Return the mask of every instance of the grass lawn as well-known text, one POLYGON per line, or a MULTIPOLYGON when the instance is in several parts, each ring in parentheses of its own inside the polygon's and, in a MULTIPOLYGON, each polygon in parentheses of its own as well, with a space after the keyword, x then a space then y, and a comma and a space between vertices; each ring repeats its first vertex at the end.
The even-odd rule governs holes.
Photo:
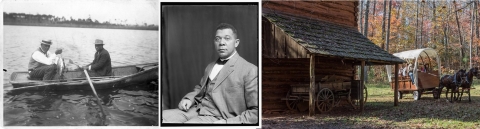
POLYGON ((363 114, 358 109, 354 109, 347 104, 342 104, 338 107, 334 107, 331 111, 323 114, 318 113, 312 117, 308 116, 308 112, 293 112, 289 111, 282 113, 262 114, 262 126, 265 128, 349 128, 480 128, 480 82, 475 79, 474 84, 475 89, 471 90, 471 97, 472 101, 465 100, 466 97, 460 102, 451 103, 446 101, 444 92, 439 99, 433 99, 432 94, 426 94, 422 95, 421 99, 416 101, 413 100, 412 94, 406 94, 403 99, 399 99, 399 106, 394 106, 394 102, 393 92, 388 84, 367 84, 368 90, 368 98, 363 114))

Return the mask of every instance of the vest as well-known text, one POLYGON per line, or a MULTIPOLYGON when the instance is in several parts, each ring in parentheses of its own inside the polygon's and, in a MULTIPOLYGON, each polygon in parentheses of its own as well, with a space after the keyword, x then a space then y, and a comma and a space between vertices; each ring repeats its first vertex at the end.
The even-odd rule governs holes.
POLYGON ((212 99, 211 95, 213 91, 213 88, 215 84, 217 77, 216 77, 212 80, 208 79, 205 90, 201 91, 203 92, 203 96, 205 96, 200 99, 199 108, 199 115, 204 115, 221 117, 220 111, 218 109, 212 99))
MULTIPOLYGON (((30 57, 30 60, 28 66, 28 71, 30 71, 42 66, 46 65, 44 64, 43 64, 34 60, 32 57, 34 52, 33 52, 30 57)), ((47 53, 42 51, 40 47, 35 51, 38 51, 45 54, 46 57, 48 57, 48 54, 47 53)))

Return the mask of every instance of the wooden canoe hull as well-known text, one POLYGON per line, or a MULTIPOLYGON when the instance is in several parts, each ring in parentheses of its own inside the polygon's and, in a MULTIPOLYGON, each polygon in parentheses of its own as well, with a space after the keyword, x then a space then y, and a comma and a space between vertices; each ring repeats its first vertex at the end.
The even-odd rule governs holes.
MULTIPOLYGON (((95 89, 103 89, 116 88, 134 85, 136 84, 147 83, 153 81, 158 81, 158 65, 151 67, 147 69, 144 69, 135 65, 130 66, 126 66, 116 67, 112 68, 112 72, 113 76, 99 77, 92 77, 91 79, 95 89)), ((46 88, 52 90, 91 90, 89 83, 82 71, 72 71, 64 74, 66 79, 61 81, 59 80, 46 81, 32 80, 27 79, 28 72, 16 72, 12 73, 10 82, 15 89, 36 90, 45 90, 46 88)))

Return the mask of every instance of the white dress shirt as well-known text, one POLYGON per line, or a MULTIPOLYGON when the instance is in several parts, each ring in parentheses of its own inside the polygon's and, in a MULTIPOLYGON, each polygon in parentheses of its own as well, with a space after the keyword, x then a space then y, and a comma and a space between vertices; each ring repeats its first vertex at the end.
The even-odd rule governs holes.
MULTIPOLYGON (((224 65, 225 64, 220 64, 216 63, 213 68, 209 76, 210 80, 213 80, 223 67, 224 65)), ((225 59, 220 59, 221 61, 226 60, 228 60, 236 54, 236 50, 234 53, 235 54, 233 54, 227 58, 225 59)))
POLYGON ((41 63, 47 65, 55 64, 56 62, 56 55, 54 53, 47 51, 46 54, 47 52, 46 56, 44 53, 37 51, 36 51, 32 54, 32 58, 36 61, 41 63))

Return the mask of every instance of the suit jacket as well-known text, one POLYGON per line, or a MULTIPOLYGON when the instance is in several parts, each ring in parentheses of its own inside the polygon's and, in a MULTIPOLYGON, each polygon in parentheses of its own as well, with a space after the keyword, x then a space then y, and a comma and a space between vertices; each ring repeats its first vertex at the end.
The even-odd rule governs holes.
POLYGON ((96 52, 95 55, 95 57, 93 61, 90 65, 91 65, 91 70, 97 72, 95 73, 101 76, 110 76, 112 73, 111 61, 110 56, 108 51, 104 49, 103 48, 100 52, 96 52))
MULTIPOLYGON (((221 71, 217 74, 216 78, 216 82, 212 91, 212 98, 213 102, 217 107, 221 114, 224 119, 226 119, 227 123, 244 123, 253 124, 258 123, 259 118, 258 113, 258 67, 248 62, 244 59, 237 53, 223 66, 221 71)), ((189 93, 185 95, 184 99, 190 99, 193 103, 198 104, 195 100, 196 95, 200 93, 201 89, 207 85, 206 83, 212 69, 216 62, 211 62, 207 67, 202 78, 201 79, 200 84, 195 86, 194 91, 189 93)))

